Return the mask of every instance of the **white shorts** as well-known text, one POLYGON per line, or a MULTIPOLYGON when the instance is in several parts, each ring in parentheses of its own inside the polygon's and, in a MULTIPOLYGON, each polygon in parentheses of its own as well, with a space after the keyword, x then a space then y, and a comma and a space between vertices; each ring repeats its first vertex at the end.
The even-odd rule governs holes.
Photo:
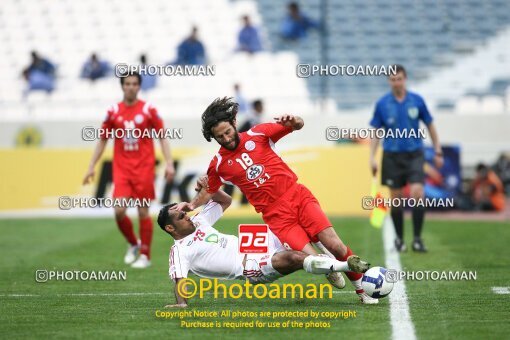
POLYGON ((284 276, 274 269, 272 265, 272 258, 275 253, 286 250, 277 237, 269 230, 268 233, 269 240, 268 241, 268 252, 261 254, 248 254, 246 257, 246 263, 243 271, 243 275, 251 284, 268 283, 273 282, 279 278, 284 276))

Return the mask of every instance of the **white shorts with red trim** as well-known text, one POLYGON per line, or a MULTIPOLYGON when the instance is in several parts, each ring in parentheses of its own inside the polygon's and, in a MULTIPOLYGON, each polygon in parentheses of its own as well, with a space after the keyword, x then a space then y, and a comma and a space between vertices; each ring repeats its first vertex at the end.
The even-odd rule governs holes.
POLYGON ((248 254, 246 258, 246 263, 243 271, 243 275, 251 284, 268 283, 272 282, 284 276, 274 269, 272 265, 272 257, 275 253, 286 250, 276 236, 270 231, 269 232, 268 252, 261 254, 248 254))

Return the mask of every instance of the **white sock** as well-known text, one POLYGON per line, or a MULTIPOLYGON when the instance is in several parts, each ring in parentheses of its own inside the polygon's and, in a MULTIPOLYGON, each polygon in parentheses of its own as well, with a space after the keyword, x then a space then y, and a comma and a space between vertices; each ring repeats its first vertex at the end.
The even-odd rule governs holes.
POLYGON ((331 258, 336 259, 334 255, 319 241, 313 244, 325 254, 331 258))
POLYGON ((347 262, 344 262, 324 256, 308 255, 304 260, 303 264, 303 268, 306 272, 316 274, 327 274, 333 272, 342 272, 349 271, 349 268, 347 262))
POLYGON ((358 293, 359 290, 363 290, 361 283, 362 282, 362 278, 361 278, 357 280, 350 280, 352 284, 355 288, 355 289, 358 293))

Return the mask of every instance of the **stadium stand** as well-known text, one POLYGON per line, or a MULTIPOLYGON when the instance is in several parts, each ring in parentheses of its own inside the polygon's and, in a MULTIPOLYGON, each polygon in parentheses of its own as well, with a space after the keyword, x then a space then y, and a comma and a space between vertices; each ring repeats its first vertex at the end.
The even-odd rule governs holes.
POLYGON ((152 63, 159 65, 165 65, 176 58, 176 47, 196 24, 199 28, 199 35, 206 47, 208 63, 216 65, 218 71, 214 77, 161 77, 157 88, 143 96, 157 102, 162 112, 172 112, 172 117, 198 115, 206 104, 214 97, 230 93, 233 83, 240 82, 249 99, 262 96, 275 109, 280 109, 290 97, 299 99, 293 100, 295 107, 311 108, 305 81, 295 77, 296 54, 291 52, 265 53, 249 56, 235 52, 237 34, 241 26, 241 16, 248 13, 256 24, 261 23, 256 4, 252 2, 231 3, 225 0, 206 2, 194 0, 184 2, 152 1, 102 1, 96 0, 87 2, 7 0, 3 1, 0 13, 1 40, 4 50, 0 65, 0 103, 6 112, 3 119, 16 119, 22 116, 53 119, 81 119, 102 116, 109 105, 119 97, 119 84, 114 78, 98 79, 93 85, 79 78, 81 63, 94 51, 113 64, 121 62, 136 62, 140 53, 147 53, 152 63), (24 101, 21 95, 26 84, 20 76, 22 68, 28 64, 29 54, 33 49, 57 63, 57 80, 56 90, 51 96, 34 91, 24 101))
POLYGON ((54 1, 4 0, 0 12, 0 39, 4 48, 0 66, 0 104, 6 110, 5 118, 29 114, 38 117, 69 117, 70 109, 78 120, 85 116, 93 117, 118 96, 118 84, 110 79, 103 79, 92 85, 79 79, 80 65, 93 51, 112 62, 136 62, 140 53, 147 53, 152 63, 161 65, 176 59, 176 47, 194 25, 198 26, 201 40, 206 44, 208 63, 217 65, 219 71, 213 79, 193 79, 193 86, 189 86, 190 80, 176 77, 163 77, 156 89, 145 95, 171 110, 174 117, 195 114, 214 96, 229 93, 233 83, 241 82, 249 98, 264 97, 270 110, 299 108, 301 112, 315 112, 319 107, 314 102, 323 95, 328 99, 321 107, 332 111, 371 107, 375 99, 388 89, 384 77, 312 77, 305 80, 295 77, 295 63, 368 64, 388 64, 397 62, 406 65, 412 82, 437 108, 451 111, 465 104, 455 102, 472 89, 501 97, 480 98, 479 112, 496 112, 502 108, 507 110, 510 99, 507 89, 510 75, 502 66, 510 57, 507 47, 510 37, 509 31, 504 29, 510 22, 510 2, 501 0, 479 1, 451 1, 441 2, 430 0, 407 3, 401 0, 391 0, 383 3, 373 0, 360 2, 333 0, 323 2, 316 0, 299 3, 304 13, 315 19, 321 19, 321 13, 325 13, 325 34, 322 40, 318 31, 311 31, 304 41, 290 44, 282 41, 278 34, 281 22, 286 12, 286 3, 267 0, 253 1, 233 1, 221 0, 204 2, 197 0, 183 2, 151 1, 98 1, 79 2, 60 0, 54 1), (57 63, 57 88, 51 96, 34 91, 24 102, 22 94, 26 84, 19 75, 28 62, 32 49, 57 63), (260 28, 267 51, 251 57, 235 53, 237 33, 241 26, 241 17, 247 13, 260 28))
MULTIPOLYGON (((462 0, 440 1, 431 0, 417 1, 390 0, 382 2, 374 0, 364 1, 345 1, 339 0, 321 1, 317 0, 300 2, 301 10, 313 18, 322 18, 321 12, 326 14, 326 35, 322 47, 317 32, 311 32, 307 40, 293 46, 282 42, 278 34, 280 23, 286 12, 286 5, 269 0, 259 0, 259 7, 272 43, 276 50, 292 50, 298 53, 301 63, 362 64, 384 64, 399 63, 405 65, 409 72, 410 80, 414 82, 433 78, 438 71, 450 67, 462 57, 487 48, 486 42, 510 24, 510 2, 502 0, 478 1, 466 1, 462 0), (321 58, 321 48, 326 48, 326 55, 321 58)), ((340 109, 348 109, 365 105, 371 105, 387 87, 384 77, 330 77, 327 80, 328 94, 334 97, 340 109)), ((308 87, 313 97, 320 97, 321 84, 318 77, 308 78, 308 87)), ((497 64, 485 64, 481 63, 488 68, 496 69, 504 60, 497 64)), ((507 49, 508 44, 500 44, 499 49, 507 49)), ((461 84, 463 79, 456 78, 461 84)))

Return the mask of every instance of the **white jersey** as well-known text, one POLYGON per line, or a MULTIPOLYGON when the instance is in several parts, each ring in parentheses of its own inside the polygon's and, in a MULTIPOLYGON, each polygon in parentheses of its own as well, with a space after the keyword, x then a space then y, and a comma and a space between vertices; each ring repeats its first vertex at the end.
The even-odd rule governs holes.
POLYGON ((220 204, 212 201, 209 201, 200 213, 191 218, 196 227, 196 231, 180 240, 176 240, 170 251, 169 267, 169 274, 171 279, 186 278, 189 271, 201 277, 225 279, 243 279, 243 264, 244 254, 240 254, 238 250, 238 240, 237 236, 224 234, 212 227, 217 220, 223 215, 223 210, 220 204))

